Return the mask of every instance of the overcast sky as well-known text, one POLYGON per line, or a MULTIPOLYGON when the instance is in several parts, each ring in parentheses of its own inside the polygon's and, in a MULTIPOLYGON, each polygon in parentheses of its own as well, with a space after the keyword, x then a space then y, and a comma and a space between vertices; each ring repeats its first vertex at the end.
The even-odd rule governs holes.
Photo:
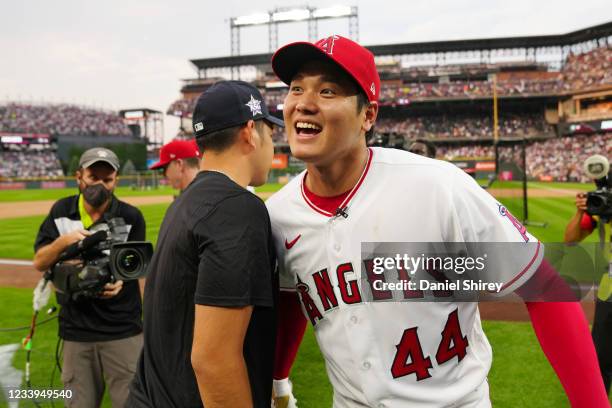
MULTIPOLYGON (((268 11, 276 7, 307 4, 314 7, 338 4, 359 6, 359 41, 365 45, 407 42, 564 33, 612 20, 612 8, 609 0, 519 0, 505 1, 475 0, 467 1, 453 0, 341 1, 335 2, 294 0, 249 2, 233 0, 210 1, 182 0, 107 0, 99 2, 76 0, 23 0, 4 2, 0 16, 0 102, 17 100, 76 103, 113 109, 145 107, 164 111, 180 94, 181 79, 195 77, 195 71, 189 60, 195 58, 226 56, 230 54, 229 17, 268 11)), ((267 27, 243 28, 241 38, 241 54, 268 52, 267 27)), ((307 39, 307 23, 294 23, 279 26, 279 44, 307 39)), ((348 35, 348 20, 334 20, 319 23, 319 37, 334 33, 348 35)), ((166 139, 173 137, 179 122, 166 116, 166 139)))

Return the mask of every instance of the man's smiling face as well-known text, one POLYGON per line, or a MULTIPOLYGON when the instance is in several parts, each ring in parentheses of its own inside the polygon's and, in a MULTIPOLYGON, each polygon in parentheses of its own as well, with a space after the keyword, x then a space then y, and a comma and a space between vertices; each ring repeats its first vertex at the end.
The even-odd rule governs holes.
POLYGON ((289 87, 289 92, 285 100, 283 113, 292 154, 303 161, 317 165, 326 165, 354 149, 365 145, 363 130, 365 119, 364 107, 358 111, 358 89, 354 82, 341 69, 331 62, 321 60, 306 63, 294 76, 289 87))

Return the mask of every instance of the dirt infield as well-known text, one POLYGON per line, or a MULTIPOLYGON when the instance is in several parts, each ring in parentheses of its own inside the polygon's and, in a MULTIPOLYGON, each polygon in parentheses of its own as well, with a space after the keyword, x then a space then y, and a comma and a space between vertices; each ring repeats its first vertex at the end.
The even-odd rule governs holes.
MULTIPOLYGON (((43 201, 30 201, 12 202, 0 203, 0 219, 6 219, 29 216, 42 215, 46 215, 55 201, 53 200, 45 200, 43 201)), ((162 195, 158 196, 125 197, 120 199, 134 206, 168 203, 172 202, 174 196, 166 195, 162 195)), ((262 192, 256 194, 264 200, 274 193, 269 192, 262 192)))
MULTIPOLYGON (((576 193, 575 190, 541 187, 536 188, 529 188, 526 195, 530 198, 543 198, 566 197, 574 197, 576 193)), ((500 189, 492 188, 487 190, 492 196, 499 198, 503 198, 522 197, 522 189, 500 189)))
MULTIPOLYGON (((482 320, 487 320, 510 321, 529 321, 529 316, 527 310, 523 302, 520 299, 516 298, 506 302, 481 302, 479 306, 482 320)), ((34 288, 36 284, 41 277, 41 273, 37 271, 30 265, 12 265, 5 263, 0 263, 0 287, 34 288)), ((580 302, 590 322, 592 321, 594 309, 594 304, 592 300, 580 302)))
MULTIPOLYGON (((42 215, 46 215, 54 202, 53 200, 46 200, 42 201, 28 201, 0 203, 0 219, 6 219, 29 216, 42 215)), ((541 188, 530 188, 528 191, 528 197, 566 197, 576 195, 574 190, 550 188, 543 187, 541 188)), ((158 196, 126 197, 121 199, 135 206, 166 203, 170 203, 174 198, 169 195, 162 195, 158 196)), ((522 190, 518 189, 497 189, 494 188, 487 191, 497 198, 522 197, 522 190)), ((257 195, 263 199, 270 197, 274 192, 258 192, 257 195)))

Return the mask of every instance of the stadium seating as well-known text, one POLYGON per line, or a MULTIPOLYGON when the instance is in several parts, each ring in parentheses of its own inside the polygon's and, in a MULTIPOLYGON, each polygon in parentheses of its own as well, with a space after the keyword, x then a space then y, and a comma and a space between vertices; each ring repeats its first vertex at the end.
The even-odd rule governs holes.
MULTIPOLYGON (((458 99, 491 97, 493 91, 491 82, 487 80, 461 80, 445 82, 430 82, 444 71, 470 75, 492 72, 501 66, 481 64, 478 65, 427 67, 412 67, 401 71, 403 83, 382 81, 380 101, 381 105, 404 105, 416 100, 441 99, 458 99), (427 82, 419 82, 418 78, 429 78, 427 82)), ((612 48, 602 47, 580 54, 570 54, 557 75, 545 75, 541 78, 513 76, 497 81, 497 92, 499 96, 522 96, 552 94, 574 89, 584 89, 603 84, 612 84, 612 48)), ((176 116, 190 117, 195 104, 195 99, 178 99, 169 107, 167 113, 176 116)), ((278 105, 282 104, 286 95, 286 88, 261 90, 271 111, 275 111, 278 105)))
POLYGON ((23 148, 25 149, 6 151, 0 151, 0 178, 52 178, 64 175, 59 161, 55 151, 50 149, 40 150, 23 148))
MULTIPOLYGON (((376 132, 392 132, 401 134, 410 139, 419 138, 448 139, 464 138, 469 139, 481 139, 491 138, 493 134, 493 125, 491 116, 463 115, 439 115, 435 116, 428 116, 410 117, 399 119, 379 119, 376 123, 376 132)), ((520 137, 553 133, 553 128, 546 123, 542 114, 517 114, 500 116, 499 131, 500 137, 520 137)))
MULTIPOLYGON (((530 143, 526 150, 527 172, 529 178, 537 179, 548 177, 555 181, 589 182, 590 181, 584 174, 582 166, 586 158, 594 154, 602 154, 612 158, 612 133, 605 134, 573 136, 571 137, 553 138, 548 140, 530 143)), ((445 160, 464 159, 494 159, 494 149, 492 145, 471 145, 454 147, 443 146, 437 147, 437 158, 445 160)), ((500 161, 520 164, 522 151, 519 145, 511 147, 503 147, 499 149, 500 161)))
MULTIPOLYGON (((557 138, 541 142, 536 142, 529 145, 526 151, 527 171, 528 176, 537 179, 543 176, 549 176, 556 181, 567 181, 588 182, 589 180, 584 174, 582 167, 585 159, 594 154, 602 154, 612 158, 612 133, 591 135, 557 138)), ((520 149, 503 149, 500 153, 500 160, 520 162, 520 149)))
POLYGON ((40 133, 45 133, 53 135, 124 136, 131 136, 131 132, 117 113, 65 104, 38 105, 23 103, 10 103, 0 106, 0 131, 5 132, 40 133))
POLYGON ((567 59, 562 72, 564 85, 564 89, 586 89, 600 85, 612 83, 612 48, 601 47, 581 54, 570 54, 567 59))

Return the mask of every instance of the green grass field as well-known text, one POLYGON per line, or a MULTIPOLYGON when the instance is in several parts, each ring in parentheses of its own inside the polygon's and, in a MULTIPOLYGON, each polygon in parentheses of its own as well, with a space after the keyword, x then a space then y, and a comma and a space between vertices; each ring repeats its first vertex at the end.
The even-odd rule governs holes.
MULTIPOLYGON (((569 406, 559 383, 540 349, 529 323, 485 322, 483 326, 493 347, 495 356, 492 369, 489 375, 492 402, 494 407, 548 407, 553 408, 569 406)), ((331 387, 326 376, 324 364, 311 328, 309 326, 292 372, 295 393, 301 408, 331 407, 331 387)), ((37 328, 34 339, 31 361, 31 380, 34 388, 49 388, 53 371, 57 328, 57 321, 54 320, 37 328)), ((0 328, 20 326, 27 325, 31 317, 31 289, 0 288, 0 309, 12 311, 0 317, 0 328)), ((0 344, 8 344, 19 343, 27 334, 27 329, 19 332, 0 333, 0 344)), ((25 351, 19 350, 14 357, 13 366, 23 371, 25 362, 25 351)), ((57 387, 60 382, 60 373, 56 372, 53 384, 57 387)), ((103 406, 110 407, 110 403, 107 397, 103 406)), ((26 403, 20 406, 34 406, 26 403)))
MULTIPOLYGON (((565 400, 561 388, 552 371, 541 352, 529 324, 517 323, 485 322, 485 329, 496 352, 493 368, 490 375, 491 390, 494 406, 531 406, 528 401, 546 401, 540 407, 555 407, 564 406, 565 400), (537 376, 532 375, 537 372, 537 376)), ((295 385, 295 393, 301 408, 330 406, 331 396, 331 388, 326 378, 324 365, 311 329, 309 328, 294 368, 292 377, 295 385)), ((32 356, 32 383, 35 388, 49 387, 53 369, 57 327, 56 320, 39 327, 35 335, 32 356)), ((12 311, 0 320, 1 327, 10 327, 26 325, 31 315, 31 291, 27 289, 0 288, 0 308, 12 311)), ((28 332, 24 331, 15 333, 0 333, 0 344, 18 343, 28 332)), ((20 350, 15 356, 14 366, 19 369, 23 369, 25 362, 25 351, 20 350)), ((55 373, 55 384, 59 383, 59 373, 55 373)))
MULTIPOLYGON (((495 358, 489 378, 493 407, 562 407, 569 406, 560 385, 539 346, 529 323, 487 322, 482 323, 493 347, 495 358)), ((329 407, 331 403, 331 388, 326 376, 323 360, 316 344, 312 330, 309 328, 292 372, 295 393, 301 408, 329 407)), ((561 242, 565 225, 574 212, 573 197, 561 198, 534 198, 529 201, 529 220, 548 222, 548 227, 529 227, 530 231, 543 242, 561 242)), ((43 216, 0 220, 0 258, 31 259, 33 254, 32 245, 43 216)), ((32 381, 35 388, 48 387, 53 369, 57 327, 57 322, 53 321, 37 329, 32 356, 32 381)), ((31 289, 0 288, 0 308, 5 311, 0 317, 0 328, 28 325, 31 315, 31 289)), ((147 239, 155 241, 167 204, 141 206, 147 225, 147 239)), ((60 198, 59 190, 42 191, 18 191, 0 192, 0 201, 46 200, 60 198)), ((18 343, 27 334, 26 330, 19 332, 0 332, 0 344, 18 343)), ((577 185, 536 183, 551 188, 560 188, 574 190, 589 190, 591 185, 577 185)), ((521 212, 521 201, 516 199, 501 199, 503 203, 518 216, 521 212)), ((23 370, 26 352, 19 350, 13 362, 14 367, 23 370)), ((136 192, 127 189, 116 192, 120 198, 136 192)), ((273 185, 258 189, 258 191, 275 191, 279 186, 273 185)), ((108 398, 103 406, 111 407, 108 398)), ((55 385, 59 380, 59 374, 55 374, 55 385)), ((511 189, 512 185, 496 186, 511 189)), ((74 194, 72 189, 63 194, 74 194)), ((590 240, 595 241, 597 237, 591 236, 590 240)))
MULTIPOLYGON (((77 188, 60 188, 58 189, 49 189, 43 190, 39 189, 33 190, 8 190, 0 192, 0 202, 38 201, 45 200, 56 200, 67 196, 77 194, 77 188)), ((148 190, 134 190, 130 187, 116 187, 116 195, 122 197, 147 196, 172 195, 175 194, 175 190, 169 187, 163 186, 158 187, 160 188, 148 190)))
MULTIPOLYGON (((0 202, 40 201, 43 200, 56 200, 67 196, 76 194, 77 188, 59 188, 61 189, 33 190, 8 190, 0 191, 0 202)), ((148 196, 171 195, 176 195, 176 190, 166 186, 160 186, 160 188, 148 190, 134 190, 130 187, 117 187, 115 193, 118 197, 133 197, 148 196)), ((259 192, 271 192, 276 191, 282 186, 279 184, 267 184, 255 189, 259 192)))

